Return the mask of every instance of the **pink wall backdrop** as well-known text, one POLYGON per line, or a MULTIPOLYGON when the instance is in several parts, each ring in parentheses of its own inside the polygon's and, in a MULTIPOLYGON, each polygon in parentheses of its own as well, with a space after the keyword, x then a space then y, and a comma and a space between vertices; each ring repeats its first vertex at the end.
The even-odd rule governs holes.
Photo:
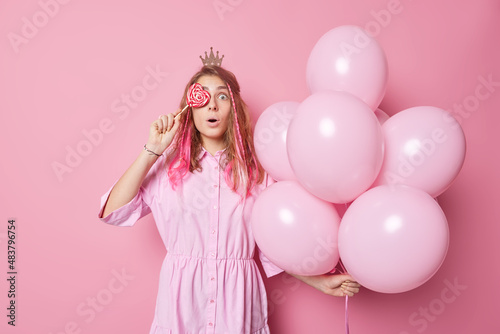
MULTIPOLYGON (((0 332, 29 334, 116 333, 147 333, 152 320, 160 267, 165 251, 151 217, 146 217, 132 228, 117 228, 100 223, 96 216, 100 196, 137 156, 147 138, 149 124, 160 114, 175 111, 187 78, 202 64, 197 57, 212 46, 224 53, 224 65, 237 75, 255 120, 269 104, 286 100, 302 101, 309 95, 305 79, 306 60, 314 44, 325 32, 339 25, 354 24, 370 30, 387 53, 390 73, 388 88, 380 108, 392 115, 411 106, 432 105, 448 110, 458 118, 466 134, 468 149, 464 168, 454 184, 439 199, 450 225, 450 248, 443 266, 431 280, 415 290, 400 294, 381 294, 364 289, 350 301, 351 333, 391 334, 500 333, 500 264, 499 159, 500 55, 500 3, 495 0, 461 1, 446 0, 266 1, 262 0, 144 1, 122 0, 3 0, 0 4, 0 131, 1 135, 0 240, 0 332), (16 219, 16 327, 7 325, 8 285, 7 265, 8 219, 16 219)), ((269 295, 271 330, 277 334, 344 333, 343 299, 326 296, 283 273, 265 281, 269 295)))

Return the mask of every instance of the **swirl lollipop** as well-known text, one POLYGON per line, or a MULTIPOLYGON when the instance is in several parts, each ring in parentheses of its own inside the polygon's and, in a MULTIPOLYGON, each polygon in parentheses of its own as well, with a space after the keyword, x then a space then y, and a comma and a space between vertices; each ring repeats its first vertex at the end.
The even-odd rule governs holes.
POLYGON ((210 94, 205 90, 203 88, 199 83, 195 83, 190 86, 186 98, 187 104, 181 111, 180 113, 175 116, 175 118, 179 117, 187 108, 188 106, 193 107, 200 108, 204 106, 209 102, 210 98, 210 94))

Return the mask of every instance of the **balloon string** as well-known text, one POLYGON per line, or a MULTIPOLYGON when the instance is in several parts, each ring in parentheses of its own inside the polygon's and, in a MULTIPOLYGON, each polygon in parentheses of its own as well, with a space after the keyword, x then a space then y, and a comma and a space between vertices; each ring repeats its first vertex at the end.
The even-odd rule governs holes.
POLYGON ((348 300, 349 296, 347 294, 345 297, 345 322, 346 334, 349 334, 349 325, 348 308, 348 300))
MULTIPOLYGON (((345 324, 346 334, 349 334, 349 324, 348 307, 348 300, 349 296, 347 294, 345 297, 345 324)), ((344 274, 348 273, 347 272, 341 260, 339 260, 339 264, 342 270, 342 273, 344 274)))
MULTIPOLYGON (((347 294, 345 297, 345 324, 346 334, 349 334, 349 323, 348 306, 348 300, 349 296, 347 294)), ((344 266, 341 260, 339 258, 339 263, 343 272, 343 274, 347 274, 347 271, 344 266)), ((345 206, 347 210, 348 206, 346 202, 345 205, 345 206)))

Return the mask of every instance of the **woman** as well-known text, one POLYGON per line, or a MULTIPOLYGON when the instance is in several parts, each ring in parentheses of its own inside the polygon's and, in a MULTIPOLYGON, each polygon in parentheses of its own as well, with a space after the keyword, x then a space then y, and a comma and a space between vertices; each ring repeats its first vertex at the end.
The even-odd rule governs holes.
MULTIPOLYGON (((177 112, 161 116, 151 124, 148 141, 136 160, 102 199, 100 216, 104 222, 122 226, 131 226, 141 217, 152 212, 167 252, 161 271, 155 315, 150 333, 269 333, 267 322, 267 300, 263 281, 253 257, 256 246, 249 223, 253 203, 260 192, 273 182, 265 173, 255 157, 250 122, 246 106, 241 98, 239 85, 234 75, 221 67, 209 65, 202 68, 188 81, 180 107, 186 106, 186 95, 192 84, 199 83, 210 96, 208 104, 199 108, 188 108, 184 113, 177 112)), ((349 275, 324 275, 311 277, 296 277, 326 293, 337 296, 353 295, 359 291, 359 286, 349 275)), ((268 260, 259 252, 262 265, 268 277, 283 271, 268 260)))

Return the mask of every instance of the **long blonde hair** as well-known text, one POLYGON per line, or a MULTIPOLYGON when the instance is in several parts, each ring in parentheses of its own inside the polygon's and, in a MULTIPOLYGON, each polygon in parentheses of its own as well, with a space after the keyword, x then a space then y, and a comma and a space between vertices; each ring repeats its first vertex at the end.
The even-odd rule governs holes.
MULTIPOLYGON (((180 104, 181 109, 186 105, 186 98, 189 87, 204 76, 216 76, 225 82, 231 95, 232 104, 228 128, 224 135, 224 142, 227 148, 224 173, 226 182, 234 192, 239 192, 240 187, 246 190, 240 194, 248 197, 255 185, 262 183, 264 176, 264 170, 256 158, 254 151, 252 128, 247 107, 240 95, 240 87, 233 73, 219 66, 203 66, 189 81, 186 86, 180 104)), ((179 120, 181 124, 174 139, 167 161, 172 161, 168 167, 168 178, 174 189, 177 184, 188 172, 203 171, 198 158, 202 148, 201 135, 194 125, 191 107, 181 115, 179 120)))

